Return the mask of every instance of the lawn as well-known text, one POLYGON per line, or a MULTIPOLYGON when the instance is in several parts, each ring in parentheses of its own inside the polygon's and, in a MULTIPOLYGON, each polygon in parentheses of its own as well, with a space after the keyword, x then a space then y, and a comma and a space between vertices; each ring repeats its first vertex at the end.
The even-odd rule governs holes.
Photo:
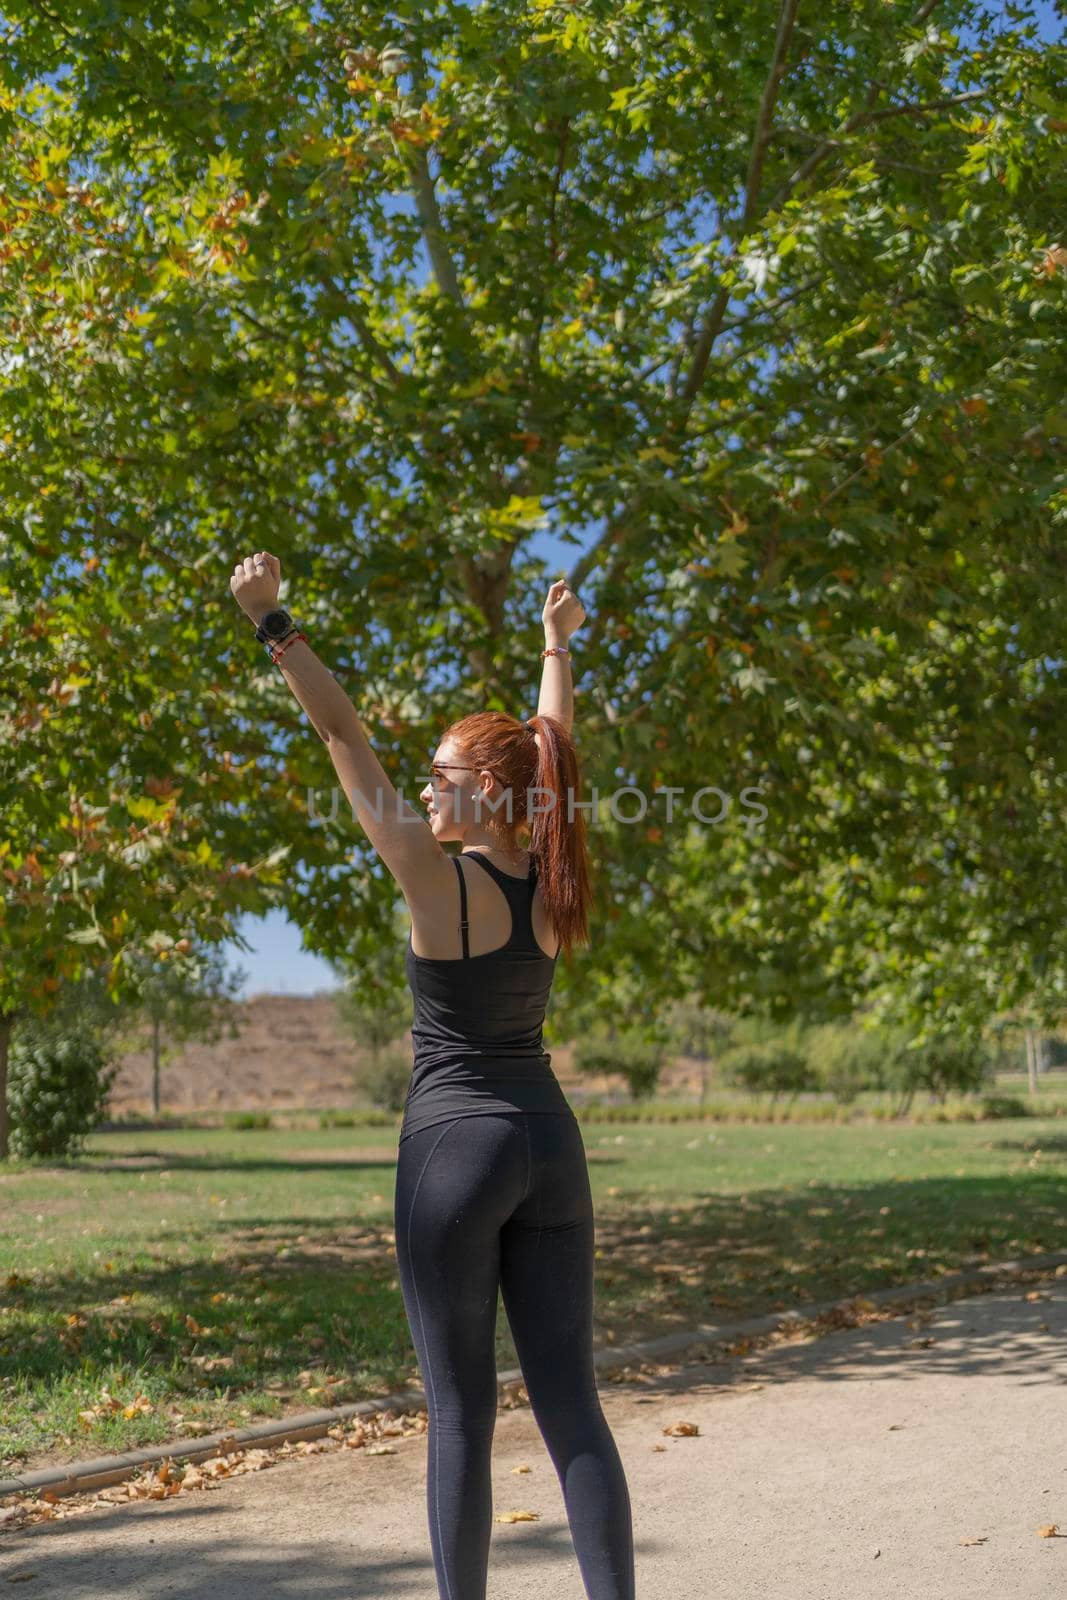
MULTIPOLYGON (((0 1169, 0 1474, 91 1456, 400 1389, 418 1376, 397 1278, 391 1230, 396 1136, 388 1127, 265 1130, 185 1129, 97 1133, 79 1160, 0 1169)), ((1067 1236, 1067 1131, 1061 1118, 968 1123, 582 1123, 597 1213, 596 1340, 601 1345, 941 1275, 967 1264, 1059 1249, 1067 1236)), ((496 1348, 499 1369, 518 1365, 501 1304, 496 1348)))

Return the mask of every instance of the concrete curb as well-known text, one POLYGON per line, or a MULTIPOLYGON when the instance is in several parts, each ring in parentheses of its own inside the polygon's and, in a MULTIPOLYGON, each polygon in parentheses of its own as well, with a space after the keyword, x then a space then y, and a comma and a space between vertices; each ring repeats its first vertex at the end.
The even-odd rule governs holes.
MULTIPOLYGON (((0 1481, 0 1498, 46 1489, 59 1496, 100 1489, 133 1476, 138 1468, 165 1460, 194 1462, 247 1445, 265 1447, 320 1436, 341 1422, 383 1411, 408 1412, 426 1409, 426 1394, 421 1388, 411 1388, 389 1395, 298 1414, 291 1417, 105 1457, 42 1469, 0 1481)), ((907 1303, 919 1298, 1013 1274, 1067 1265, 1067 1251, 974 1267, 936 1279, 812 1304, 726 1324, 703 1325, 641 1343, 608 1347, 593 1353, 597 1371, 652 1357, 672 1355, 704 1341, 729 1342, 740 1337, 769 1333, 846 1308, 859 1297, 879 1306, 907 1303)), ((520 1368, 498 1373, 498 1387, 523 1380, 520 1368)))

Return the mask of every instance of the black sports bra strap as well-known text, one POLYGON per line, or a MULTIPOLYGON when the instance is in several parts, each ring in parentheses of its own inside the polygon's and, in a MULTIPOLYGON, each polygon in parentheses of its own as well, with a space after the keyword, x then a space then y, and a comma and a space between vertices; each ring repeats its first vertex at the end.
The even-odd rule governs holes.
POLYGON ((451 856, 459 879, 460 893, 461 917, 460 926, 462 937, 463 958, 469 958, 467 894, 464 875, 456 856, 451 856))
POLYGON ((536 881, 536 872, 533 862, 525 879, 505 872, 490 861, 481 852, 472 851, 467 853, 472 859, 477 860, 502 890, 509 904, 512 917, 512 931, 508 940, 498 953, 509 950, 543 953, 537 943, 533 928, 532 910, 536 881))

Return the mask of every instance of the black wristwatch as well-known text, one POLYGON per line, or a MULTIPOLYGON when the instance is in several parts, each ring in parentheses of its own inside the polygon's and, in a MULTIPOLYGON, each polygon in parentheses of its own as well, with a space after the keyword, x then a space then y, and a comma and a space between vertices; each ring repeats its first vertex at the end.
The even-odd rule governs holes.
POLYGON ((281 641, 298 627, 289 612, 282 607, 266 612, 255 632, 256 639, 268 647, 281 641))

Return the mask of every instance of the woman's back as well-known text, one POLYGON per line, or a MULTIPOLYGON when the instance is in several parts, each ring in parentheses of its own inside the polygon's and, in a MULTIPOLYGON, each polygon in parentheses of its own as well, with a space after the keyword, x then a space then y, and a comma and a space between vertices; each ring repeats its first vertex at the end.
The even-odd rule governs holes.
POLYGON ((461 955, 452 958, 417 955, 410 935, 404 961, 414 1004, 412 1028, 414 1064, 400 1135, 401 1140, 435 1123, 459 1116, 520 1111, 560 1113, 570 1109, 542 1043, 542 1028, 555 971, 556 956, 547 954, 538 940, 532 916, 538 869, 533 858, 525 879, 502 871, 478 852, 466 852, 461 860, 477 860, 503 893, 511 914, 511 933, 505 941, 474 956, 471 950, 468 884, 459 857, 451 857, 458 878, 461 955))

